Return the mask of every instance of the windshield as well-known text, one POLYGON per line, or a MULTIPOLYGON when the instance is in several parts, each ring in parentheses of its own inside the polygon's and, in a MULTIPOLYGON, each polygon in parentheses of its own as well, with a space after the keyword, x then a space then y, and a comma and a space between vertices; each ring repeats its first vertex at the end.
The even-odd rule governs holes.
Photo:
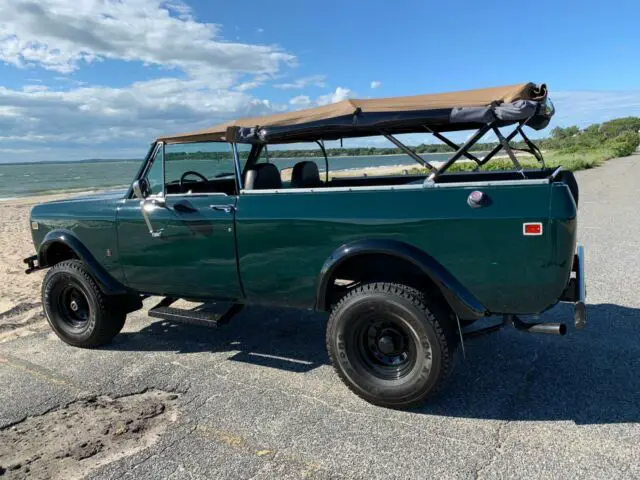
POLYGON ((169 144, 165 146, 165 185, 179 183, 181 177, 187 172, 196 172, 210 180, 234 175, 233 157, 229 144, 225 142, 206 142, 201 143, 179 144, 169 144))

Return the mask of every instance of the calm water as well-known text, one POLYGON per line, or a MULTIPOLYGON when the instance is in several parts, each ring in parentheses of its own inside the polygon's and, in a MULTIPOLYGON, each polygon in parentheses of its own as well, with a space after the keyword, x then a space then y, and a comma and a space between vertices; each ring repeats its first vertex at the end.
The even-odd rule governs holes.
MULTIPOLYGON (((141 161, 85 161, 69 163, 9 164, 0 164, 0 200, 5 199, 46 193, 101 189, 129 185, 141 164, 141 161)), ((405 155, 329 157, 329 170, 355 169, 374 166, 417 165, 415 161, 405 155)), ((277 158, 272 160, 280 169, 291 168, 299 159, 281 159, 277 158)), ((432 162, 446 160, 450 154, 428 154, 423 157, 432 162)), ((323 159, 315 159, 321 167, 325 164, 323 159)))

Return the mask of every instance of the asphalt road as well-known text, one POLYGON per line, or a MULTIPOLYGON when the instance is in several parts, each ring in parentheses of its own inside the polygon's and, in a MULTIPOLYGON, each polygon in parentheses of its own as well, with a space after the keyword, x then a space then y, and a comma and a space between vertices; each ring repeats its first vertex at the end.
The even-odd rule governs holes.
POLYGON ((248 308, 224 328, 216 330, 157 322, 140 312, 130 316, 124 331, 113 344, 97 351, 68 347, 46 330, 0 344, 0 427, 30 416, 38 416, 92 393, 114 397, 153 389, 178 393, 177 417, 148 449, 91 469, 90 478, 335 478, 640 478, 640 259, 640 200, 640 155, 612 161, 600 169, 578 173, 581 195, 579 236, 587 254, 588 326, 580 333, 571 326, 571 309, 560 305, 544 315, 545 321, 568 321, 570 330, 565 338, 525 334, 511 329, 467 343, 467 360, 459 358, 454 376, 436 400, 418 411, 402 412, 373 407, 351 394, 340 382, 328 364, 323 342, 322 316, 310 312, 248 308))

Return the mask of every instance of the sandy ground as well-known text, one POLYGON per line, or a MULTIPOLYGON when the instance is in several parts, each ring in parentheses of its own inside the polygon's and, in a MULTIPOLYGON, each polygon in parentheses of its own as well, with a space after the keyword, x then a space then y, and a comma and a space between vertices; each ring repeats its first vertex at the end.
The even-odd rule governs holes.
POLYGON ((42 199, 48 199, 53 197, 42 197, 36 200, 35 198, 0 202, 0 253, 0 337, 16 325, 29 323, 35 319, 42 319, 40 300, 37 294, 42 278, 42 273, 38 272, 31 275, 24 275, 26 265, 22 263, 23 259, 35 253, 31 238, 29 224, 29 212, 31 207, 42 199))
POLYGON ((154 391, 114 399, 107 396, 91 396, 75 401, 44 416, 33 417, 0 431, 0 457, 6 466, 0 466, 0 474, 18 478, 47 479, 52 477, 73 478, 85 476, 93 468, 110 463, 124 456, 131 455, 151 445, 170 423, 176 421, 175 402, 179 395, 154 391))
MULTIPOLYGON (((41 328, 43 318, 39 294, 40 286, 44 273, 39 271, 28 275, 23 274, 26 268, 23 259, 35 254, 30 232, 29 219, 30 210, 35 204, 70 197, 69 193, 52 195, 30 197, 0 202, 0 267, 0 342, 8 335, 12 337, 28 333, 33 329, 41 328)), ((72 194, 77 195, 90 192, 81 192, 72 194)))
POLYGON ((587 258, 588 322, 586 330, 577 333, 571 324, 571 310, 563 304, 542 315, 542 321, 565 321, 570 329, 566 337, 535 336, 508 329, 466 343, 466 360, 459 356, 455 373, 439 396, 418 410, 402 412, 370 406, 344 388, 328 364, 323 339, 323 315, 305 311, 248 307, 222 329, 209 329, 149 319, 144 309, 129 316, 123 332, 111 344, 96 350, 73 349, 56 339, 40 315, 40 274, 24 275, 21 260, 32 253, 27 219, 30 206, 43 198, 0 203, 0 357, 0 474, 6 478, 193 479, 376 478, 564 478, 640 479, 640 319, 639 204, 640 155, 612 161, 600 168, 577 173, 581 189, 579 240, 585 244, 587 258))
MULTIPOLYGON (((413 169, 421 167, 415 162, 408 164, 403 164, 387 166, 367 167, 355 169, 338 170, 330 169, 329 175, 330 179, 335 178, 339 178, 359 176, 378 176, 403 174, 413 169)), ((281 176, 283 181, 290 181, 293 168, 287 168, 281 170, 281 176)), ((324 182, 324 172, 320 172, 320 177, 324 182)), ((442 162, 436 162, 436 164, 442 162)))

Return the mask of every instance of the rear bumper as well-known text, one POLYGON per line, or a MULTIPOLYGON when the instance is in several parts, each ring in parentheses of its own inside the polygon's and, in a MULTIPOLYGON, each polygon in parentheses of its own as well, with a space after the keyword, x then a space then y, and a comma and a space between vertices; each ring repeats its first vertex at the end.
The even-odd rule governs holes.
POLYGON ((584 247, 579 244, 576 249, 574 256, 572 269, 567 287, 560 300, 564 302, 574 303, 574 319, 576 328, 580 329, 584 328, 586 321, 586 294, 585 275, 584 252, 584 247))

